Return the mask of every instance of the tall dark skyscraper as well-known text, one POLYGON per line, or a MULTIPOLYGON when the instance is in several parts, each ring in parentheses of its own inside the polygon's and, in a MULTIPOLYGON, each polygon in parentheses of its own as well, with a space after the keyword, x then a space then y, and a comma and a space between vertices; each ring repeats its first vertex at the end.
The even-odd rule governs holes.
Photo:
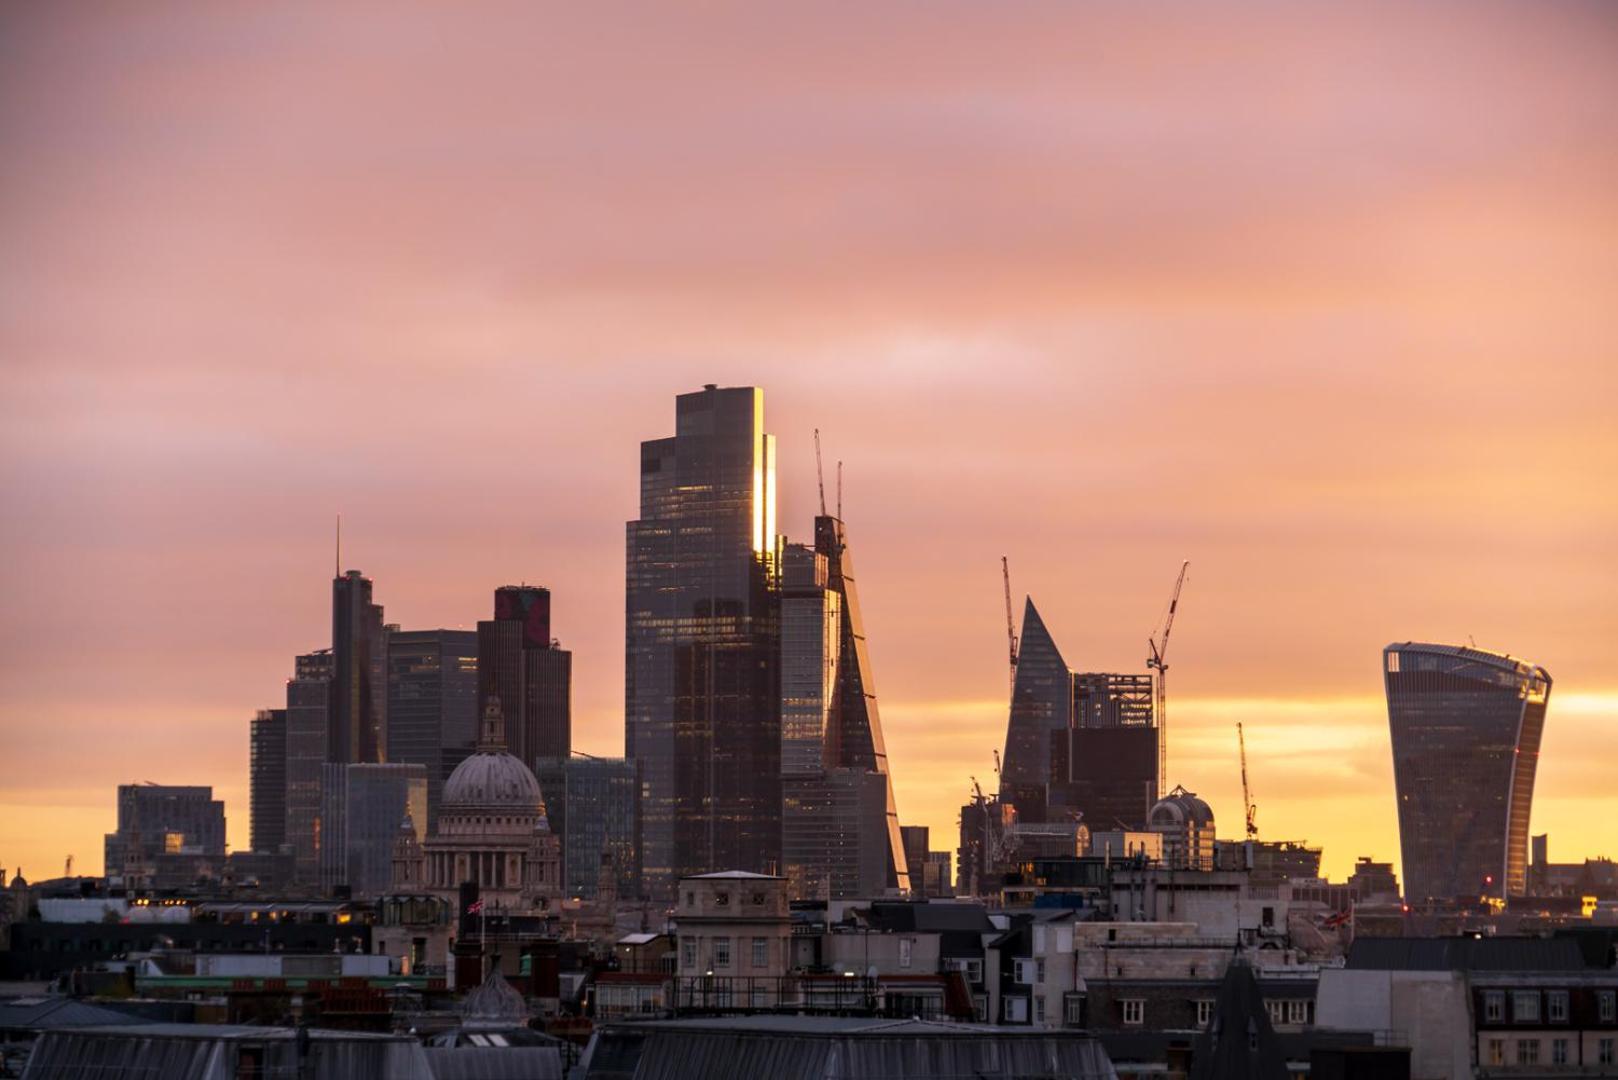
POLYGON ((372 602, 372 582, 355 569, 333 580, 332 672, 327 760, 336 763, 378 762, 386 743, 386 637, 382 607, 372 602))
POLYGON ((1522 895, 1526 889, 1530 816, 1535 773, 1552 680, 1545 669, 1505 655, 1464 647, 1404 642, 1385 647, 1384 664, 1406 894, 1410 899, 1522 895))
POLYGON ((333 655, 331 650, 320 650, 295 658, 294 675, 287 685, 285 746, 286 750, 285 841, 293 846, 294 874, 299 883, 315 884, 319 872, 320 821, 322 806, 322 768, 327 760, 331 714, 330 696, 332 687, 333 655))
POLYGON ((250 849, 255 852, 277 852, 286 841, 286 709, 259 710, 250 724, 250 849))
POLYGON ((1072 675, 1073 695, 1072 726, 1051 735, 1050 780, 1046 817, 1058 817, 1063 810, 1079 812, 1092 830, 1144 828, 1151 808, 1158 800, 1158 730, 1154 715, 1153 678, 1148 674, 1080 673, 1072 675))
POLYGON ((427 830, 436 823, 441 787, 455 767, 475 750, 479 715, 478 670, 479 634, 473 631, 439 629, 414 631, 393 631, 388 634, 388 717, 386 758, 389 763, 422 765, 427 773, 427 817, 416 824, 427 830))
POLYGON ((1073 687, 1071 672, 1030 598, 1026 599, 1000 783, 1000 799, 1014 806, 1023 821, 1043 821, 1046 786, 1051 776, 1051 733, 1064 731, 1072 725, 1073 687))
POLYGON ((626 625, 626 754, 637 762, 642 780, 642 885, 652 897, 666 895, 680 875, 720 870, 773 871, 779 862, 781 795, 775 580, 777 552, 774 437, 764 432, 764 401, 761 389, 710 387, 677 397, 675 435, 641 444, 640 518, 627 524, 626 625))
POLYGON ((547 588, 522 585, 499 587, 494 596, 494 619, 478 623, 477 642, 479 701, 498 698, 505 718, 510 753, 531 768, 539 757, 566 758, 571 752, 571 653, 559 647, 551 633, 551 595, 547 588))

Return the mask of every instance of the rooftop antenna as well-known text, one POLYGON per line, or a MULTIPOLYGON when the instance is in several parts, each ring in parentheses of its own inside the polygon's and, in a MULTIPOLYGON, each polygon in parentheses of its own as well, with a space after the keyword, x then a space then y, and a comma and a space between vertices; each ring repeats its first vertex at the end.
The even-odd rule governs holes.
POLYGON ((819 428, 814 428, 814 440, 820 512, 821 517, 826 516, 826 504, 823 477, 820 437, 819 428))
POLYGON ((837 464, 836 487, 836 516, 838 521, 842 522, 842 467, 843 463, 840 459, 837 464))
POLYGON ((342 577, 341 564, 341 516, 339 512, 336 517, 336 537, 334 561, 334 578, 342 577))

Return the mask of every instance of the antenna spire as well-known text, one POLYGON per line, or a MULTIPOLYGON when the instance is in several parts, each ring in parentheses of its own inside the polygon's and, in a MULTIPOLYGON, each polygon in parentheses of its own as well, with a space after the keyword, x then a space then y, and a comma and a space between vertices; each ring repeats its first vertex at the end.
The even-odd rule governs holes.
POLYGON ((836 516, 838 521, 842 521, 842 469, 843 463, 840 459, 837 464, 836 485, 836 516))
POLYGON ((820 513, 822 517, 826 516, 826 503, 823 476, 819 428, 814 428, 814 440, 820 513))
POLYGON ((341 564, 341 516, 339 512, 336 517, 336 529, 334 563, 334 578, 340 578, 342 575, 341 564))

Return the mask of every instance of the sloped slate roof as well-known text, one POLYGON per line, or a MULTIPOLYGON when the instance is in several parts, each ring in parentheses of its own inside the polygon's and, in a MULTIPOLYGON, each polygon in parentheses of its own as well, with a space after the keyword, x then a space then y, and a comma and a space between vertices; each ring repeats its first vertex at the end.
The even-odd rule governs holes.
POLYGON ((49 1028, 60 1028, 139 1024, 150 1023, 139 1016, 66 997, 51 997, 43 999, 35 998, 0 1001, 0 1030, 41 1030, 49 1028))

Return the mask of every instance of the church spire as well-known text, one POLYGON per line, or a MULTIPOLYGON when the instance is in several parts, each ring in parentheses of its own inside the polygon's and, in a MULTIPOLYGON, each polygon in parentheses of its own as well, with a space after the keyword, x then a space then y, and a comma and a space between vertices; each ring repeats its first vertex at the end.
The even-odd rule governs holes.
POLYGON ((486 700, 477 748, 479 752, 505 752, 507 748, 504 719, 499 698, 491 694, 486 700))

